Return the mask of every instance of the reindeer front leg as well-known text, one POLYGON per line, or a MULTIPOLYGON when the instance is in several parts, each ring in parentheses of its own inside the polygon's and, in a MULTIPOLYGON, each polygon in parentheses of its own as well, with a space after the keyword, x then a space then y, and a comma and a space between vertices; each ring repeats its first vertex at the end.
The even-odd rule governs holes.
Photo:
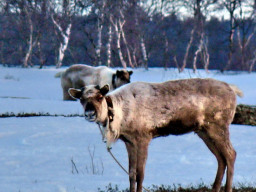
POLYGON ((143 188, 143 185, 142 185, 144 178, 144 174, 146 162, 148 154, 148 149, 149 143, 151 140, 151 138, 149 138, 145 136, 145 137, 140 138, 138 141, 137 159, 137 175, 136 179, 137 183, 137 192, 142 192, 143 188))
POLYGON ((137 167, 137 146, 136 142, 133 142, 127 141, 125 142, 128 154, 129 162, 129 174, 130 188, 130 192, 136 192, 136 183, 137 167))

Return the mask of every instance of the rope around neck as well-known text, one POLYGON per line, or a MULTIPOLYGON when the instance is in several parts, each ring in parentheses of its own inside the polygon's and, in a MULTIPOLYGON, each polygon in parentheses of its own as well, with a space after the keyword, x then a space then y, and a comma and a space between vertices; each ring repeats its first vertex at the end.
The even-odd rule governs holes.
MULTIPOLYGON (((114 160, 124 172, 128 175, 129 175, 129 173, 122 165, 113 154, 111 151, 112 148, 107 148, 107 150, 111 156, 114 160)), ((103 129, 102 129, 100 124, 98 124, 99 130, 100 128, 100 134, 101 132, 103 143, 105 138, 104 134, 103 129)), ((106 129, 109 129, 109 117, 107 120, 106 129)), ((150 190, 146 188, 143 186, 142 186, 145 191, 150 192, 150 190)))

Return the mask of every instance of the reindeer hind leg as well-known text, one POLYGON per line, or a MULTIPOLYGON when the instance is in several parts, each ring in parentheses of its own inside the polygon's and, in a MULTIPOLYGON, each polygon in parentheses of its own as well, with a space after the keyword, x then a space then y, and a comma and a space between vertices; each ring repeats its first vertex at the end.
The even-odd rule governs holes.
MULTIPOLYGON (((229 136, 229 127, 226 125, 213 125, 206 130, 205 130, 204 134, 206 139, 202 138, 207 144, 208 148, 211 144, 213 149, 214 147, 216 152, 217 150, 219 156, 223 159, 225 165, 225 169, 227 166, 227 174, 226 181, 225 192, 232 192, 232 183, 234 171, 234 165, 236 157, 236 153, 231 143, 229 136)), ((215 182, 216 183, 217 182, 218 184, 218 172, 217 174, 215 182)), ((214 152, 216 158, 219 159, 216 155, 214 152)), ((219 162, 219 160, 218 160, 218 164, 219 162)), ((216 186, 215 184, 214 187, 216 186)))
POLYGON ((225 171, 225 170, 227 166, 226 162, 223 156, 216 146, 214 140, 211 139, 207 134, 208 133, 203 132, 199 132, 198 135, 205 143, 209 149, 215 156, 217 160, 218 164, 218 167, 216 177, 213 186, 213 192, 219 192, 221 187, 221 182, 222 182, 225 171))
POLYGON ((225 144, 223 146, 222 150, 225 157, 225 158, 227 165, 227 174, 226 181, 225 192, 232 192, 232 184, 234 172, 234 165, 236 157, 236 152, 233 147, 229 138, 227 140, 226 138, 225 144))
POLYGON ((61 80, 61 84, 63 91, 63 100, 76 100, 70 96, 68 92, 69 88, 72 88, 72 84, 70 80, 71 79, 67 79, 63 78, 61 80))

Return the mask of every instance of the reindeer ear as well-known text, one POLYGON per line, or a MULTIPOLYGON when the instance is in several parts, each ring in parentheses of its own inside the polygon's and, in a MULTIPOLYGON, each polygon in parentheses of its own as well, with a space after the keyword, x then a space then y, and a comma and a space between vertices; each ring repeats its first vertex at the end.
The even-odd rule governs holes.
POLYGON ((121 77, 123 75, 123 71, 121 71, 117 70, 116 73, 117 77, 121 77))
POLYGON ((109 92, 110 88, 108 84, 104 85, 100 90, 100 93, 104 96, 109 92))
POLYGON ((95 88, 99 90, 100 90, 100 86, 98 85, 96 85, 95 88))
POLYGON ((133 73, 133 71, 128 71, 129 75, 131 76, 133 73))
POLYGON ((69 94, 71 94, 69 95, 75 99, 80 99, 82 95, 82 90, 78 89, 70 88, 68 91, 69 94))

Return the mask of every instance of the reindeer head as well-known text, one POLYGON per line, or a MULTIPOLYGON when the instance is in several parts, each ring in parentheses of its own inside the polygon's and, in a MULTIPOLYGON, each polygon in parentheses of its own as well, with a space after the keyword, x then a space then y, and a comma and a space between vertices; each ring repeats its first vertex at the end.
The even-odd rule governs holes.
POLYGON ((133 73, 133 71, 129 71, 122 69, 124 70, 117 70, 115 75, 116 79, 115 77, 113 84, 114 83, 116 88, 128 83, 130 83, 130 78, 133 73))
POLYGON ((85 119, 92 122, 104 122, 107 118, 108 112, 108 108, 107 103, 105 97, 109 90, 109 85, 106 85, 101 88, 97 85, 98 86, 92 85, 88 85, 90 86, 86 86, 81 89, 77 89, 71 88, 69 89, 69 93, 72 97, 76 99, 80 99, 80 103, 81 103, 84 109, 84 111, 85 119))

